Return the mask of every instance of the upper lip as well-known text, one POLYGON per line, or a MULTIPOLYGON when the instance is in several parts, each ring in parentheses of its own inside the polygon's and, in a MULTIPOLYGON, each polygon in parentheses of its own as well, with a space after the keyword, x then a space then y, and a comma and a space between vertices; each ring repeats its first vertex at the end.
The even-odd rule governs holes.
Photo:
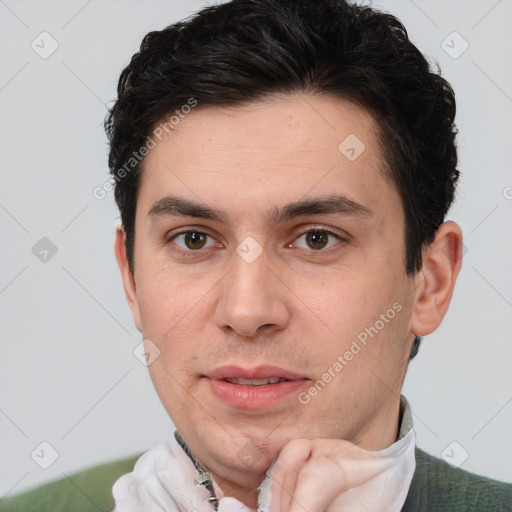
POLYGON ((216 368, 206 375, 210 378, 220 380, 230 378, 235 378, 239 377, 247 379, 257 379, 269 377, 278 377, 290 380, 306 379, 305 376, 284 369, 273 365, 265 365, 252 368, 245 368, 233 365, 216 368))

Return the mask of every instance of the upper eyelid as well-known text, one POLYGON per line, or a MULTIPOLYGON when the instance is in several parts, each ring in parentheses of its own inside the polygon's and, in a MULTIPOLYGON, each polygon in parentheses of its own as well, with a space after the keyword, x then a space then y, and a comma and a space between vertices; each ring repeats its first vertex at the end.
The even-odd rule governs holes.
MULTIPOLYGON (((320 225, 308 225, 295 234, 295 238, 292 240, 294 241, 299 237, 313 231, 324 231, 335 237, 341 241, 345 241, 350 238, 351 238, 349 234, 344 231, 335 229, 331 227, 320 225)), ((208 236, 218 242, 215 237, 208 232, 209 231, 204 231, 205 227, 198 228, 190 227, 186 227, 179 231, 172 234, 173 235, 166 236, 166 242, 170 242, 180 235, 189 233, 194 232, 208 236)), ((198 250, 189 252, 197 252, 201 251, 201 249, 198 250)))
MULTIPOLYGON (((300 227, 293 231, 300 231, 299 236, 306 233, 310 231, 320 231, 324 230, 334 235, 337 235, 341 237, 349 237, 350 235, 346 232, 338 228, 331 227, 324 225, 319 224, 315 225, 308 225, 302 229, 300 227)), ((170 235, 166 235, 166 238, 170 240, 177 235, 192 232, 196 232, 201 234, 205 234, 214 238, 210 233, 208 228, 202 227, 186 226, 188 227, 178 228, 181 231, 174 232, 170 235)))

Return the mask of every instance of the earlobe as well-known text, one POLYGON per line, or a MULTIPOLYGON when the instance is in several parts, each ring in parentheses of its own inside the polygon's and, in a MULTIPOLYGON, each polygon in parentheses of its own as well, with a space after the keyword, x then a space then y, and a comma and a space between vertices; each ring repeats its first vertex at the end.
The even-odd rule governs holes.
POLYGON ((136 290, 134 274, 131 269, 129 263, 126 248, 126 234, 121 226, 116 227, 115 252, 116 258, 120 271, 124 289, 128 304, 132 312, 132 314, 137 329, 142 333, 140 318, 140 314, 136 290))
POLYGON ((456 223, 450 221, 442 224, 436 234, 434 242, 424 249, 422 267, 415 279, 415 298, 411 323, 411 331, 420 336, 430 334, 439 326, 447 311, 452 297, 455 284, 462 262, 462 231, 456 223))

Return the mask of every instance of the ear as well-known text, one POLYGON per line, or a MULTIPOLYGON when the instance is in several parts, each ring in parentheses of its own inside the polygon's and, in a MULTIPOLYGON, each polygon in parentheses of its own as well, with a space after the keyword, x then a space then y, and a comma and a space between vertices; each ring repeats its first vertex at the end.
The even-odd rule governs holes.
POLYGON ((133 318, 137 329, 142 333, 140 318, 140 314, 138 300, 137 298, 134 274, 130 268, 128 261, 128 257, 126 249, 126 234, 121 225, 116 228, 115 253, 117 261, 121 274, 124 289, 128 304, 132 312, 133 318))
POLYGON ((454 286, 462 264, 462 231, 456 223, 449 221, 442 224, 437 231, 435 239, 423 252, 422 267, 415 277, 415 297, 411 322, 411 331, 418 336, 423 336, 431 333, 439 326, 447 311, 453 294, 454 286))

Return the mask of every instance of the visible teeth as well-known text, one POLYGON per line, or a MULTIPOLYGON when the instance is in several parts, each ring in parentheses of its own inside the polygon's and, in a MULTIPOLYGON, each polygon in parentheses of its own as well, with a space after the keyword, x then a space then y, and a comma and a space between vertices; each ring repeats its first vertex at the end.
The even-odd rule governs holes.
POLYGON ((248 379, 239 377, 241 378, 230 378, 224 379, 229 383, 241 385, 249 385, 260 386, 269 384, 275 384, 286 381, 286 379, 277 377, 273 377, 254 379, 248 379))
POLYGON ((259 379, 253 379, 247 380, 246 384, 254 385, 258 386, 263 385, 265 385, 269 383, 269 379, 267 378, 261 378, 259 379))

